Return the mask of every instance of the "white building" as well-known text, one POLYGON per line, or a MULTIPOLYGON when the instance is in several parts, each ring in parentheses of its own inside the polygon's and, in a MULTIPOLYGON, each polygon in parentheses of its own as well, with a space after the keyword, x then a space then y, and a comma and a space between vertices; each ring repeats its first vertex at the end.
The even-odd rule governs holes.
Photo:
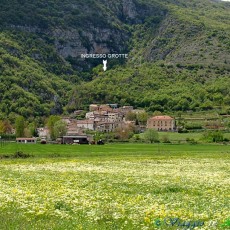
POLYGON ((22 143, 27 144, 28 143, 32 144, 36 144, 37 139, 35 138, 16 138, 16 142, 18 143, 22 143))
POLYGON ((77 123, 77 127, 80 128, 91 130, 94 130, 95 129, 94 126, 95 128, 94 121, 92 120, 78 120, 77 123))
POLYGON ((111 122, 118 122, 122 121, 122 117, 118 114, 120 113, 108 113, 108 121, 111 122))
POLYGON ((92 121, 95 117, 94 112, 90 112, 86 113, 86 114, 85 118, 87 119, 91 119, 92 121))
POLYGON ((49 129, 46 127, 40 127, 42 128, 37 128, 38 136, 41 137, 49 137, 50 136, 49 129))

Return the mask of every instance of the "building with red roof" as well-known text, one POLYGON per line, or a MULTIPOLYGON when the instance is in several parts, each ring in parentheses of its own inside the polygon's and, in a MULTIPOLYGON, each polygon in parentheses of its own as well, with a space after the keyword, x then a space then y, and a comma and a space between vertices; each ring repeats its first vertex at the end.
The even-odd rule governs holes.
POLYGON ((150 129, 154 129, 158 131, 172 131, 176 129, 175 123, 175 119, 169 116, 163 115, 161 116, 155 116, 149 119, 148 118, 147 124, 147 128, 150 129))

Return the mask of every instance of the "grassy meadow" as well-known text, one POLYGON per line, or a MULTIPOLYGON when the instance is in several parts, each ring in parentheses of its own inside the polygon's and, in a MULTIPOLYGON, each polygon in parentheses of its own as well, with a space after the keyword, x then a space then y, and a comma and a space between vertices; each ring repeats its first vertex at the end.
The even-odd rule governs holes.
POLYGON ((189 229, 229 229, 230 212, 230 145, 203 145, 123 144, 114 144, 101 146, 85 145, 66 146, 62 145, 37 145, 8 144, 0 148, 0 229, 6 230, 23 229, 56 229, 60 230, 83 229, 189 229), (31 156, 25 159, 8 157, 17 151, 20 151, 31 156))

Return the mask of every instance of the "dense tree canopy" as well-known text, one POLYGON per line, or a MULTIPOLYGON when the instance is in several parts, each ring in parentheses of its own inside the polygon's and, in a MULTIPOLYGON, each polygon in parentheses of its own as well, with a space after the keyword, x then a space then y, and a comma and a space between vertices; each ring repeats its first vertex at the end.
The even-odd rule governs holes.
POLYGON ((2 0, 0 6, 0 120, 8 118, 13 124, 18 114, 32 121, 32 117, 46 117, 57 114, 69 113, 79 108, 83 109, 87 107, 89 103, 115 103, 131 105, 153 111, 167 111, 208 110, 220 107, 229 112, 230 100, 229 90, 230 82, 230 39, 230 4, 226 2, 207 0, 176 1, 166 0, 136 0, 126 1, 118 0, 106 1, 102 0, 80 1, 67 0, 59 1, 50 0, 44 1, 22 1, 2 0), (81 52, 92 52, 128 53, 130 57, 126 60, 108 59, 108 71, 102 72, 102 60, 81 60, 79 56, 81 52))

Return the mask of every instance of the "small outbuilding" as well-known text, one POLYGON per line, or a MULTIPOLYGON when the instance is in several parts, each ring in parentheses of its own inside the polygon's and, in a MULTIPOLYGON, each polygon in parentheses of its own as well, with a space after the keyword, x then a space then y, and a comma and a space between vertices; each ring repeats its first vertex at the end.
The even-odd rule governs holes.
POLYGON ((86 135, 77 135, 75 136, 63 136, 62 139, 62 144, 89 144, 88 136, 86 135))
POLYGON ((16 138, 16 142, 18 143, 29 144, 36 144, 37 140, 36 138, 16 138))

